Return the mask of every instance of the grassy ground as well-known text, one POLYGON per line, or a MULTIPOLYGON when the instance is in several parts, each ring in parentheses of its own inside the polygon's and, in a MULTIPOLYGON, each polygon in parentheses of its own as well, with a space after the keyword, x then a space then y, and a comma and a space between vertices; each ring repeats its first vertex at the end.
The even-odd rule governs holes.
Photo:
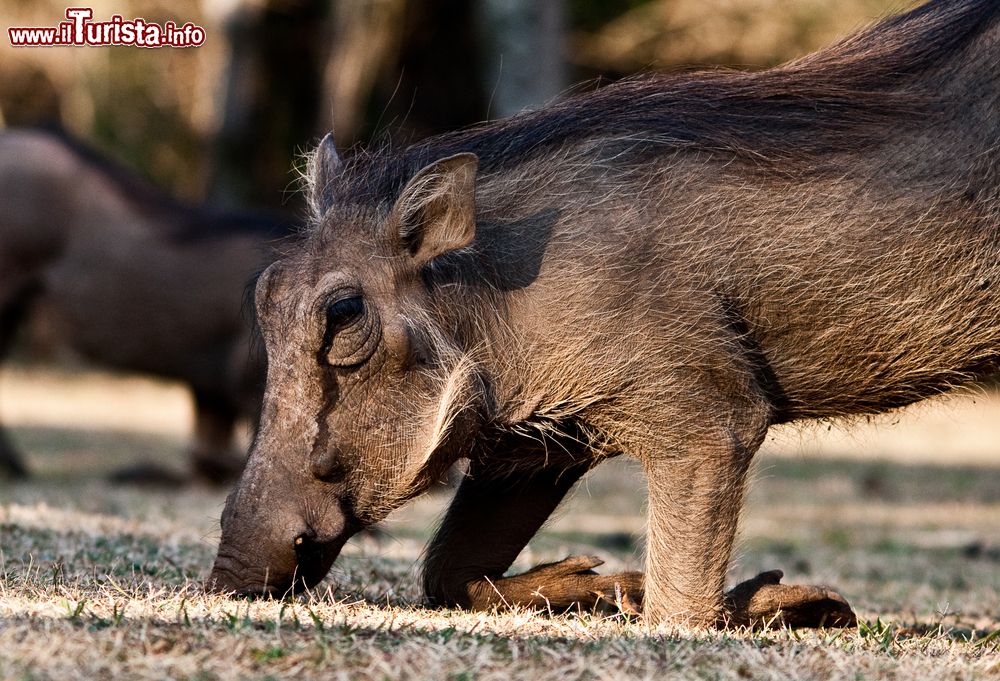
MULTIPOLYGON (((106 677, 285 678, 293 674, 331 678, 569 679, 574 678, 895 678, 978 679, 1000 677, 1000 456, 989 442, 1000 424, 1000 399, 961 400, 921 411, 919 422, 904 414, 899 423, 844 432, 778 433, 761 457, 744 520, 743 538, 731 580, 744 579, 763 569, 782 568, 788 581, 830 583, 848 597, 864 622, 857 630, 838 632, 707 633, 653 629, 618 617, 464 613, 421 609, 417 575, 419 553, 446 499, 443 495, 424 498, 394 516, 381 534, 355 539, 319 591, 295 602, 247 602, 203 595, 198 587, 213 558, 224 491, 197 488, 171 492, 116 488, 103 482, 104 474, 123 464, 162 459, 180 466, 190 412, 183 391, 142 381, 7 370, 0 377, 0 415, 9 422, 39 475, 30 483, 0 488, 0 678, 106 677)), ((643 483, 634 467, 617 462, 595 473, 518 561, 517 568, 578 553, 601 555, 611 570, 641 566, 643 483)))

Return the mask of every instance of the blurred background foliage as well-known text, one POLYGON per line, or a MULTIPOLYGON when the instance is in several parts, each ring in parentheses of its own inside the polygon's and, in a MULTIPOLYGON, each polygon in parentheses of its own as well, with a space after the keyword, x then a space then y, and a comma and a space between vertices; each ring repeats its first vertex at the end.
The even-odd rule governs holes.
POLYGON ((297 155, 333 125, 341 148, 389 137, 404 141, 543 104, 576 83, 589 87, 637 72, 708 65, 761 68, 800 56, 909 3, 886 0, 519 0, 87 0, 98 20, 117 14, 159 22, 193 22, 205 27, 208 37, 203 47, 185 49, 93 48, 11 48, 5 32, 9 26, 53 26, 64 18, 65 0, 0 0, 0 112, 6 125, 60 126, 139 170, 157 184, 187 199, 300 211, 292 166, 297 155))

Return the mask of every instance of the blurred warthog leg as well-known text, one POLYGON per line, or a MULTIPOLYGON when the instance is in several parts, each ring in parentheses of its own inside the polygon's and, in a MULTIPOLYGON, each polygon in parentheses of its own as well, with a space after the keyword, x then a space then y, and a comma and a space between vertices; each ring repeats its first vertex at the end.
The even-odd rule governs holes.
POLYGON ((189 451, 191 471, 190 475, 179 474, 170 467, 153 463, 142 464, 121 469, 112 474, 111 479, 115 483, 173 487, 180 486, 195 481, 207 482, 212 485, 224 485, 233 481, 239 476, 245 462, 245 456, 232 447, 234 427, 238 416, 238 410, 225 398, 206 392, 195 390, 195 439, 189 451))
MULTIPOLYGON (((16 334, 27 314, 30 304, 36 289, 30 284, 7 288, 0 284, 0 362, 6 359, 12 348, 16 334)), ((22 479, 28 477, 29 472, 23 458, 10 439, 1 423, 0 425, 0 477, 7 477, 13 479, 22 479)))
POLYGON ((230 401, 223 397, 195 390, 195 441, 190 454, 193 473, 195 477, 210 483, 219 485, 233 482, 241 473, 245 463, 245 453, 237 452, 233 447, 233 439, 235 424, 238 417, 238 410, 230 401))

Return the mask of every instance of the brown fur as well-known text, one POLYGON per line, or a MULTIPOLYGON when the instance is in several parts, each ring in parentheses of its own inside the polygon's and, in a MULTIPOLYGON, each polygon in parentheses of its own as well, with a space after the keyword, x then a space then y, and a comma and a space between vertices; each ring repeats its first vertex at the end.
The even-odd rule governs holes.
MULTIPOLYGON (((5 355, 19 327, 31 315, 43 315, 56 346, 68 348, 101 365, 183 381, 191 387, 196 400, 196 430, 192 458, 197 474, 217 482, 236 475, 244 458, 230 449, 234 422, 241 415, 256 420, 262 388, 264 358, 251 348, 252 327, 242 313, 242 290, 271 259, 272 245, 282 232, 277 221, 259 216, 216 213, 179 203, 65 137, 40 131, 10 130, 0 135, 0 355, 5 355)), ((27 471, 9 441, 0 433, 0 469, 17 476, 27 471)))
POLYGON ((1000 351, 999 3, 994 0, 938 0, 815 55, 757 75, 726 72, 636 79, 504 121, 437 138, 396 153, 383 150, 340 161, 326 142, 311 176, 317 224, 296 252, 273 266, 257 287, 257 303, 270 361, 264 417, 249 463, 222 516, 223 537, 213 576, 217 588, 255 594, 308 586, 324 575, 350 533, 383 517, 459 457, 472 465, 426 557, 425 584, 431 601, 474 608, 514 602, 537 605, 548 589, 562 602, 590 603, 613 582, 642 596, 647 617, 700 624, 753 620, 764 603, 829 604, 829 591, 779 586, 767 574, 723 597, 723 586, 750 461, 771 425, 804 418, 832 418, 890 410, 993 373, 1000 351), (623 454, 642 460, 650 488, 648 553, 645 577, 591 575, 579 560, 529 575, 502 577, 516 556, 580 476, 604 459, 623 454), (474 198, 475 221, 465 217, 474 198))

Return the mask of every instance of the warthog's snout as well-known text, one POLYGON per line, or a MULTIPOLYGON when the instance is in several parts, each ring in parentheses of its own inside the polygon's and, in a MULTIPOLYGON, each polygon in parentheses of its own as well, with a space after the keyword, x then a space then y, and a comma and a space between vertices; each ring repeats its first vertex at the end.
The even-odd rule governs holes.
POLYGON ((290 536, 284 549, 273 547, 268 551, 261 545, 258 551, 236 552, 224 545, 216 558, 207 586, 212 591, 246 597, 272 597, 279 598, 301 592, 318 584, 328 572, 350 535, 346 532, 331 539, 319 540, 308 531, 294 536, 290 536))
POLYGON ((279 598, 301 592, 318 584, 329 570, 348 538, 347 534, 330 540, 320 541, 304 533, 288 539, 286 549, 240 555, 228 549, 220 551, 216 559, 207 585, 210 590, 220 593, 252 598, 267 597, 279 598))
POLYGON ((296 497, 282 499, 269 495, 263 499, 255 493, 255 480, 241 481, 228 500, 222 518, 222 534, 219 550, 206 586, 211 591, 248 597, 285 597, 313 587, 323 579, 347 541, 360 528, 350 511, 339 503, 324 504, 321 510, 317 504, 301 505, 296 497))

